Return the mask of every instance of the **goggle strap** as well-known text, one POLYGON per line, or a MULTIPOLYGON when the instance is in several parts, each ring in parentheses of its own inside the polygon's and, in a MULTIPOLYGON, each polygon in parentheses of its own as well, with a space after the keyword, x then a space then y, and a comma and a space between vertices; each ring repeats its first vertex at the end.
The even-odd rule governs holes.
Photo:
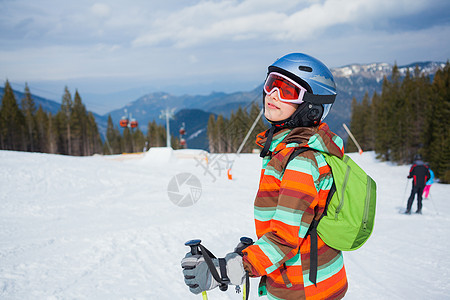
POLYGON ((337 95, 317 95, 306 92, 303 97, 303 101, 312 103, 317 104, 330 104, 334 103, 336 96, 337 95))

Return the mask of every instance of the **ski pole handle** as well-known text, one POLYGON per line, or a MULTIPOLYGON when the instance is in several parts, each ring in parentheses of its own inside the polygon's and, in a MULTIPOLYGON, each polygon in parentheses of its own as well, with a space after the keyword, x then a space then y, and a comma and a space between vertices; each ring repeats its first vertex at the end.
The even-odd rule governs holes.
MULTIPOLYGON (((196 240, 191 240, 186 242, 185 245, 190 247, 191 253, 193 255, 200 255, 199 246, 201 242, 201 240, 199 239, 194 239, 196 240)), ((207 292, 206 291, 202 291, 202 296, 203 300, 208 300, 207 292)))
POLYGON ((253 240, 251 238, 247 237, 241 237, 240 239, 240 243, 238 244, 234 250, 234 252, 239 254, 239 255, 243 256, 242 251, 243 250, 249 246, 253 244, 253 240))
POLYGON ((187 241, 185 244, 185 246, 190 246, 191 250, 191 254, 194 255, 199 255, 200 253, 199 249, 198 249, 201 242, 201 240, 199 239, 195 239, 193 240, 187 241))
POLYGON ((247 246, 252 245, 253 243, 253 242, 252 238, 246 237, 241 237, 240 240, 240 242, 247 246))

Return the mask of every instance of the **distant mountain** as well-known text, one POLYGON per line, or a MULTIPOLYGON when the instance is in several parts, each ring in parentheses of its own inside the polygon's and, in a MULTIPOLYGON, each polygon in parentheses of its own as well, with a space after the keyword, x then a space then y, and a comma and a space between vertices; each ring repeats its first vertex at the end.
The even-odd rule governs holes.
POLYGON ((231 112, 237 110, 239 106, 245 107, 256 99, 260 98, 260 88, 249 92, 238 92, 229 94, 223 93, 212 93, 209 95, 200 95, 194 96, 190 95, 176 96, 166 93, 159 92, 150 94, 143 96, 120 109, 114 110, 103 116, 107 118, 109 114, 117 124, 122 116, 131 114, 131 117, 137 119, 139 123, 139 127, 142 131, 146 131, 148 123, 154 120, 161 125, 166 121, 160 118, 161 111, 168 108, 175 109, 175 113, 184 109, 190 109, 201 110, 205 112, 224 115, 226 117, 230 116, 231 112))
MULTIPOLYGON (((392 74, 393 65, 385 63, 374 63, 365 65, 355 64, 349 65, 338 68, 331 69, 338 88, 339 94, 345 98, 351 98, 355 97, 359 100, 362 100, 365 92, 369 92, 370 97, 374 91, 381 92, 382 81, 384 77, 390 78, 392 74)), ((434 62, 420 62, 402 66, 398 66, 399 72, 401 76, 405 76, 407 71, 409 70, 410 74, 414 74, 415 67, 418 66, 421 74, 428 75, 431 80, 437 70, 444 67, 446 63, 434 62)))

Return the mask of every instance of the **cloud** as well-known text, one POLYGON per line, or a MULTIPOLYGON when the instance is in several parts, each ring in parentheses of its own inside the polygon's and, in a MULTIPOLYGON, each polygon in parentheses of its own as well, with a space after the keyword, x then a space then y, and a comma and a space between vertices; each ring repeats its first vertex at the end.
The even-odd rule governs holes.
POLYGON ((98 17, 105 18, 109 17, 111 14, 111 8, 109 5, 101 3, 95 3, 95 4, 91 6, 90 10, 94 15, 98 17))
POLYGON ((144 33, 136 37, 133 41, 134 46, 146 46, 171 45, 182 48, 217 42, 217 41, 252 40, 261 39, 282 41, 287 40, 304 41, 332 27, 344 25, 356 27, 382 28, 376 24, 383 24, 394 18, 416 14, 430 8, 430 1, 353 0, 302 1, 302 5, 284 5, 279 1, 268 2, 264 0, 261 5, 258 1, 249 0, 247 1, 237 1, 201 2, 164 16, 156 17, 144 33))
MULTIPOLYGON (((446 15, 450 5, 447 0, 395 0, 306 0, 302 1, 258 0, 188 1, 181 2, 172 0, 156 3, 140 0, 129 2, 116 0, 105 3, 99 2, 93 4, 86 0, 63 4, 50 0, 42 0, 42 4, 38 5, 29 0, 19 0, 12 2, 6 1, 0 3, 5 12, 0 18, 0 24, 4 29, 0 36, 8 36, 8 43, 15 42, 25 45, 27 40, 39 43, 52 42, 71 44, 103 42, 138 47, 168 47, 185 48, 234 42, 277 41, 282 43, 299 42, 318 37, 324 32, 333 31, 335 27, 360 28, 367 30, 392 30, 407 29, 407 26, 388 27, 399 18, 404 23, 408 22, 408 16, 426 15, 427 12, 434 11, 427 26, 433 26, 432 20, 441 20, 446 17, 436 17, 436 14, 446 15), (20 32, 24 40, 14 37, 13 32, 20 32)), ((414 18, 410 23, 420 24, 423 20, 414 18)))
POLYGON ((27 80, 31 78, 48 79, 105 76, 126 77, 144 81, 158 80, 165 82, 177 77, 182 83, 200 78, 220 81, 229 79, 239 83, 244 81, 259 80, 259 74, 264 74, 266 66, 282 54, 294 51, 302 51, 316 56, 332 67, 353 63, 404 60, 409 63, 422 59, 433 60, 447 60, 450 56, 450 45, 446 36, 450 30, 450 0, 308 0, 291 1, 281 0, 132 0, 88 1, 26 0, 0 1, 0 76, 27 80))

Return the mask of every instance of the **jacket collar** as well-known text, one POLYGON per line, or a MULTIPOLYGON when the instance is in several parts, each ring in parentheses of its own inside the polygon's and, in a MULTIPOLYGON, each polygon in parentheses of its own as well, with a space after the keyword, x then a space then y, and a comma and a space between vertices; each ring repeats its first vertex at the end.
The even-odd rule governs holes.
MULTIPOLYGON (((269 150, 273 155, 286 148, 293 147, 307 147, 342 158, 344 153, 343 140, 331 131, 326 123, 322 123, 315 127, 307 127, 285 128, 275 132, 269 149, 269 150)), ((257 135, 256 143, 260 146, 264 147, 268 137, 266 136, 269 130, 267 130, 257 135)))

